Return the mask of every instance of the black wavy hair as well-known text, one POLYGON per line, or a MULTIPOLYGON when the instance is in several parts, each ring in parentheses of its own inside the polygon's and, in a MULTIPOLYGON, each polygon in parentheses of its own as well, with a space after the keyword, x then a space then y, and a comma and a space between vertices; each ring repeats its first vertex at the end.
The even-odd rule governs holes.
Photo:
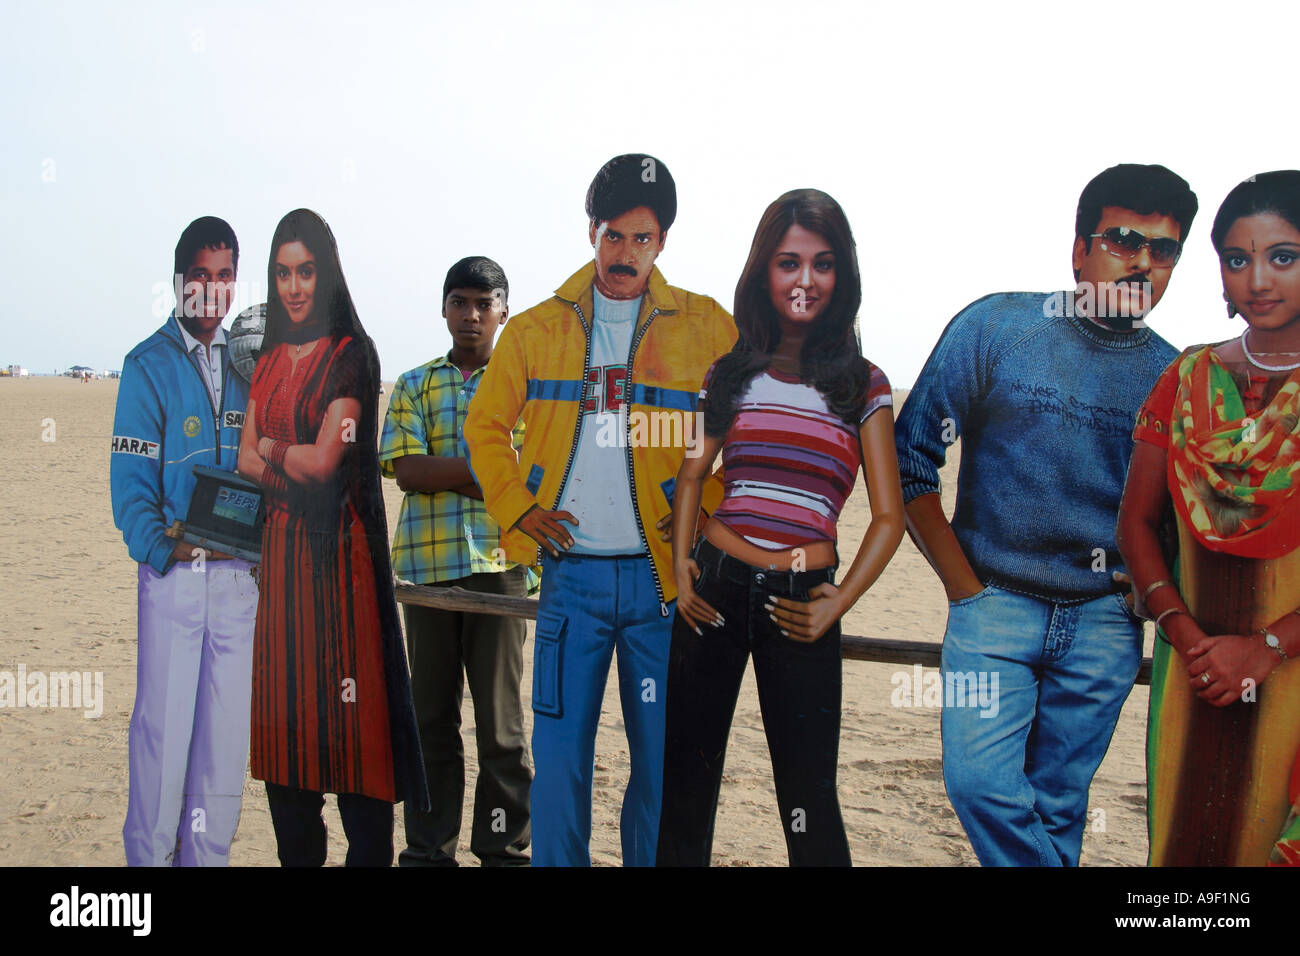
POLYGON ((192 221, 183 231, 174 250, 174 274, 183 276, 193 263, 194 258, 201 248, 214 249, 229 248, 232 252, 232 267, 237 274, 239 251, 238 241, 232 227, 223 219, 213 216, 203 216, 192 221))
POLYGON ((646 206, 653 211, 658 221, 660 233, 666 233, 675 220, 677 205, 675 182, 666 165, 649 154, 631 153, 615 157, 603 165, 589 186, 585 202, 586 215, 595 224, 613 219, 637 207, 646 206))
POLYGON ((1300 170, 1279 170, 1258 174, 1239 184, 1230 191, 1217 211, 1211 230, 1211 240, 1216 251, 1221 253, 1226 236, 1236 221, 1243 217, 1270 213, 1278 215, 1300 232, 1300 170))
POLYGON ((1091 236, 1100 222, 1103 208, 1109 206, 1125 208, 1141 215, 1159 215, 1172 217, 1180 226, 1179 242, 1185 247, 1188 234, 1198 209, 1198 201, 1188 182, 1161 164, 1119 164, 1105 170, 1092 179, 1082 191, 1077 208, 1075 229, 1076 237, 1084 240, 1086 253, 1091 251, 1091 236))
POLYGON ((735 416, 737 401, 755 375, 767 368, 781 338, 780 321, 766 284, 769 265, 787 231, 796 224, 824 238, 832 247, 837 281, 830 301, 809 330, 800 353, 801 377, 823 395, 831 412, 856 429, 858 425, 869 379, 869 365, 862 356, 853 325, 863 296, 855 242, 843 210, 833 198, 819 190, 807 188, 787 192, 767 207, 758 225, 747 260, 735 290, 734 315, 739 337, 733 349, 718 361, 710 382, 705 409, 705 434, 718 438, 725 437, 735 416))

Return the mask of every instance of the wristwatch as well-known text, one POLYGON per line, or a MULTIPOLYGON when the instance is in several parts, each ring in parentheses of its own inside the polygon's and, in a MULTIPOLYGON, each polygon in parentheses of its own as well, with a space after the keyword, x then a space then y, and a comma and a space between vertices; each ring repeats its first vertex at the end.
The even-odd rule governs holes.
POLYGON ((1280 639, 1265 627, 1260 629, 1263 635, 1265 644, 1271 649, 1277 652, 1283 661, 1289 660, 1288 656, 1281 646, 1280 639))

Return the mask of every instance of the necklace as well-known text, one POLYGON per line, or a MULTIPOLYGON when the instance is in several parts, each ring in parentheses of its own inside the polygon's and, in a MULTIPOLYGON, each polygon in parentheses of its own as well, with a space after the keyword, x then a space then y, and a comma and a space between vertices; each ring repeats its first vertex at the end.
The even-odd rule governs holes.
POLYGON ((327 334, 327 329, 323 322, 311 322, 313 323, 294 326, 286 329, 283 334, 283 341, 287 344, 299 346, 294 354, 301 354, 302 347, 327 334))
POLYGON ((1243 352, 1249 363, 1262 370, 1274 372, 1287 371, 1292 371, 1300 368, 1300 362, 1284 365, 1272 365, 1266 364, 1258 360, 1250 351, 1248 347, 1247 340, 1249 329, 1242 332, 1240 340, 1243 352))

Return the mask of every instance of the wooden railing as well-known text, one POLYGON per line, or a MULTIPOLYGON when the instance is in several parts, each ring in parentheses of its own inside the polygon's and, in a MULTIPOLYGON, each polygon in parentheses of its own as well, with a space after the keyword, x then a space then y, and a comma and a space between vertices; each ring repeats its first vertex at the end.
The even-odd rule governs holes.
MULTIPOLYGON (((474 592, 454 587, 401 584, 396 587, 397 601, 401 603, 450 610, 536 619, 538 602, 534 599, 474 592)), ((940 645, 934 642, 887 639, 844 634, 842 638, 842 658, 883 663, 940 667, 940 645)), ((1143 658, 1135 683, 1149 686, 1151 675, 1151 658, 1143 658)))

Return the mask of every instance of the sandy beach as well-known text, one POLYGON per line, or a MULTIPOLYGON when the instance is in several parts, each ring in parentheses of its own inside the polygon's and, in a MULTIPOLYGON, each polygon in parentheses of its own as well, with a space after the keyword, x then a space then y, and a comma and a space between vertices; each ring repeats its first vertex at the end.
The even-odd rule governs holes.
MULTIPOLYGON (((87 716, 85 707, 0 707, 0 864, 123 866, 121 828, 127 804, 127 731, 135 689, 136 568, 112 519, 109 489, 109 448, 117 381, 82 383, 66 378, 0 379, 0 447, 5 449, 0 537, 0 672, 102 674, 102 715, 87 716)), ((942 789, 938 707, 894 707, 892 676, 911 667, 845 661, 839 792, 855 865, 974 865, 976 860, 942 789)), ((713 861, 720 866, 785 865, 786 856, 752 670, 746 675, 733 726, 717 821, 713 861)), ((1081 862, 1093 866, 1142 866, 1146 857, 1144 746, 1148 688, 1136 687, 1125 706, 1110 750, 1094 782, 1081 862)), ((938 579, 906 538, 881 579, 844 619, 845 634, 940 642, 948 608, 938 579)), ((592 858, 599 866, 620 864, 618 814, 629 762, 615 680, 607 685, 596 750, 592 858)), ((249 778, 230 863, 241 866, 277 866, 275 843, 263 785, 249 778)), ((840 553, 847 566, 870 520, 865 488, 858 487, 840 520, 840 553)), ((332 797, 327 802, 331 866, 342 862, 346 845, 332 797)), ((472 707, 467 699, 463 713, 468 779, 476 774, 472 707)), ((478 862, 468 851, 472 784, 468 789, 458 860, 465 866, 478 862)), ((390 528, 402 497, 394 482, 385 482, 390 528)), ((948 508, 956 476, 955 454, 944 472, 948 508)), ((394 843, 404 846, 400 808, 394 843)))

